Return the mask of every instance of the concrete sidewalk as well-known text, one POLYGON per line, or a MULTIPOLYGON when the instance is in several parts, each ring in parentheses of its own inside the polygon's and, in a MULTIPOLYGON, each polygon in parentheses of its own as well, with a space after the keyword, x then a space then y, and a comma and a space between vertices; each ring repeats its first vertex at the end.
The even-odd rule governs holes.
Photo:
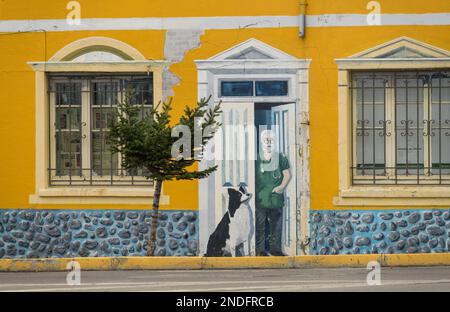
POLYGON ((382 267, 415 266, 450 266, 450 253, 442 253, 438 254, 406 254, 384 255, 353 255, 319 256, 273 257, 244 257, 230 258, 226 257, 220 258, 190 257, 132 257, 110 258, 85 258, 63 259, 54 258, 46 259, 0 259, 0 272, 43 272, 66 271, 68 263, 72 261, 78 262, 84 271, 142 270, 189 270, 212 269, 281 269, 304 268, 335 267, 366 267, 369 262, 378 261, 382 267))

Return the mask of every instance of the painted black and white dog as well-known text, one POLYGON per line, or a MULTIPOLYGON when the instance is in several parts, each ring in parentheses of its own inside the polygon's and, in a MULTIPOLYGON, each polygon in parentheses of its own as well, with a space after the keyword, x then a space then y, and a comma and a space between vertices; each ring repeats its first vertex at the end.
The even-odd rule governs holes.
POLYGON ((253 214, 249 204, 252 195, 247 192, 245 188, 242 186, 237 190, 232 188, 228 189, 229 201, 228 211, 224 216, 214 232, 210 237, 208 243, 206 257, 221 257, 227 254, 231 254, 232 258, 236 256, 236 250, 241 247, 244 246, 249 253, 250 249, 250 241, 253 235, 254 229, 253 214))

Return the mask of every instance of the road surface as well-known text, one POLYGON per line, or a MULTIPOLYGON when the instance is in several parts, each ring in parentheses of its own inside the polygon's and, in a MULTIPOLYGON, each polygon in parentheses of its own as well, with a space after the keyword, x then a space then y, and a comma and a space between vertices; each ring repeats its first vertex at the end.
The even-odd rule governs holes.
POLYGON ((412 268, 381 268, 381 286, 368 286, 367 281, 368 270, 361 268, 280 269, 250 270, 182 271, 123 271, 101 272, 81 272, 81 286, 69 286, 66 281, 67 273, 63 272, 43 273, 0 273, 0 292, 52 292, 56 291, 73 292, 81 291, 96 292, 121 291, 130 292, 151 292, 155 291, 170 292, 190 292, 203 291, 226 292, 276 292, 280 291, 293 292, 321 291, 325 292, 342 291, 350 292, 359 291, 419 291, 446 292, 450 291, 450 267, 416 267, 412 268))

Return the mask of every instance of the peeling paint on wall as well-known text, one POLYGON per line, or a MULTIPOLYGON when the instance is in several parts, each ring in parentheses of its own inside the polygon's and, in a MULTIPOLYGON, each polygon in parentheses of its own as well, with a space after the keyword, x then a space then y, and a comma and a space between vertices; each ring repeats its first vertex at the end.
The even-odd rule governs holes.
MULTIPOLYGON (((168 30, 166 34, 164 52, 165 59, 174 63, 182 62, 187 52, 193 49, 199 48, 201 44, 200 37, 204 34, 204 30, 168 30)), ((163 100, 165 101, 169 97, 174 95, 173 88, 181 82, 181 79, 167 68, 163 74, 163 100)))
POLYGON ((297 168, 297 174, 298 178, 297 185, 298 189, 297 212, 297 225, 298 227, 297 254, 304 255, 309 253, 310 230, 309 228, 310 200, 311 196, 310 189, 310 118, 309 113, 310 109, 309 104, 309 75, 308 71, 303 70, 298 72, 297 80, 298 84, 297 88, 300 99, 298 107, 298 113, 297 120, 299 121, 299 125, 297 137, 297 149, 299 153, 297 168))

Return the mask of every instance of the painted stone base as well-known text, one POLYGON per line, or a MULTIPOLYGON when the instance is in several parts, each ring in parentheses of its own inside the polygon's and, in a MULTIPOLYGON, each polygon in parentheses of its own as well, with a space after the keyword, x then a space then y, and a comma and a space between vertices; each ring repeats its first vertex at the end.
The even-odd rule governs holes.
MULTIPOLYGON (((151 211, 88 210, 88 211, 62 210, 0 210, 0 258, 45 258, 133 256, 146 256, 147 242, 150 231, 151 211)), ((198 252, 198 213, 191 211, 161 211, 157 234, 157 245, 156 256, 196 256, 198 252)))
POLYGON ((327 211, 311 211, 311 244, 310 249, 312 255, 362 254, 378 254, 423 253, 441 253, 450 251, 450 209, 442 210, 413 210, 355 211, 351 210, 327 211))

